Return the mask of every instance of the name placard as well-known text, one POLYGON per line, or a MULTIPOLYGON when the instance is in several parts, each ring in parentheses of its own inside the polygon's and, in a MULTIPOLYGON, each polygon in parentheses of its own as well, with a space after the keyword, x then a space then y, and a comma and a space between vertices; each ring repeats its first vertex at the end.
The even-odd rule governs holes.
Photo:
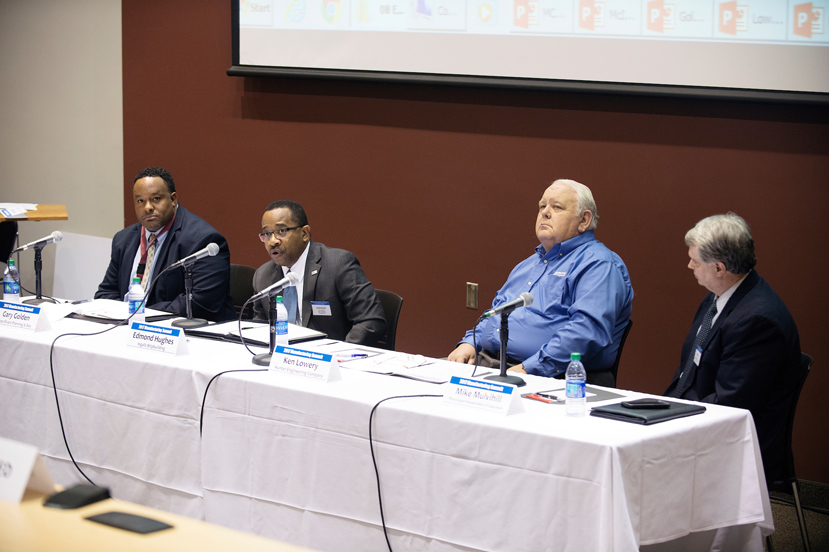
POLYGON ((334 355, 287 346, 277 345, 271 359, 270 369, 279 372, 294 376, 302 377, 323 382, 340 380, 340 373, 334 355))
POLYGON ((36 447, 0 437, 0 499, 14 503, 19 504, 26 489, 31 488, 36 491, 49 494, 54 492, 54 485, 43 460, 36 447))
POLYGON ((155 325, 133 321, 130 325, 127 340, 127 346, 170 354, 177 355, 187 354, 186 338, 182 329, 165 326, 155 325))
POLYGON ((0 301, 0 326, 10 327, 27 330, 36 331, 47 330, 51 328, 48 317, 42 314, 42 308, 38 306, 12 302, 0 301))
POLYGON ((489 381, 453 376, 448 383, 444 393, 444 403, 487 411, 504 415, 525 412, 515 385, 503 384, 489 381))

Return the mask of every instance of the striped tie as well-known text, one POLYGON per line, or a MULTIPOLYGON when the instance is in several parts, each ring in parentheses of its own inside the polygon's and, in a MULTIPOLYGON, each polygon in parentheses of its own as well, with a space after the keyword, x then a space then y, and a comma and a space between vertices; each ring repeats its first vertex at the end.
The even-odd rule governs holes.
POLYGON ((717 312, 716 297, 704 317, 698 332, 693 346, 677 385, 673 392, 668 394, 673 397, 680 398, 684 392, 688 390, 691 386, 696 369, 695 356, 697 350, 705 341, 710 331, 712 325, 712 321, 717 312))
POLYGON ((152 270, 156 246, 156 234, 151 234, 148 241, 149 244, 147 250, 147 258, 146 263, 142 277, 141 286, 145 289, 150 279, 150 275, 152 270))

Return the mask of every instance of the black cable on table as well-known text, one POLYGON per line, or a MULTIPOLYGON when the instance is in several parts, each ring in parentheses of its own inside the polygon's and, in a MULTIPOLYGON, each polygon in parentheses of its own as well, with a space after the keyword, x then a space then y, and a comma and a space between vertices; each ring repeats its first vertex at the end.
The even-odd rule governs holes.
POLYGON ((372 432, 372 423, 375 412, 380 404, 388 400, 406 398, 441 397, 444 395, 424 394, 419 395, 408 395, 387 397, 375 404, 371 411, 369 421, 369 441, 373 465, 376 477, 378 500, 382 525, 385 538, 389 552, 393 552, 390 542, 384 515, 381 492, 379 473, 374 451, 372 432))

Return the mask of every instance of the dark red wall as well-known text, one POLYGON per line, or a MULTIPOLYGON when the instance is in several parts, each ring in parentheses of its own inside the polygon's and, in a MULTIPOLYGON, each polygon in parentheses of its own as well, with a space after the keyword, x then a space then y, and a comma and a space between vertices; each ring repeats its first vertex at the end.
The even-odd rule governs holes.
POLYGON ((733 210, 750 222, 757 244, 758 270, 785 300, 799 326, 803 350, 815 356, 815 366, 801 398, 795 433, 795 453, 800 478, 829 482, 822 435, 829 424, 829 412, 823 395, 829 387, 829 354, 825 318, 828 307, 825 209, 829 203, 829 115, 826 109, 765 104, 419 86, 227 77, 225 71, 231 64, 230 5, 224 0, 183 2, 123 0, 124 117, 126 221, 135 220, 129 199, 132 176, 146 165, 163 165, 174 174, 181 202, 217 227, 229 240, 233 262, 257 266, 268 259, 256 235, 265 205, 276 199, 294 199, 306 206, 315 240, 355 252, 375 287, 394 290, 405 298, 396 342, 399 350, 444 357, 490 301, 514 265, 533 251, 536 202, 553 178, 573 178, 591 186, 601 215, 597 236, 627 262, 634 288, 633 328, 620 366, 619 387, 655 393, 663 392, 678 363, 680 347, 704 292, 688 269, 684 234, 701 217, 733 210), (464 307, 465 281, 480 283, 481 310, 464 307))

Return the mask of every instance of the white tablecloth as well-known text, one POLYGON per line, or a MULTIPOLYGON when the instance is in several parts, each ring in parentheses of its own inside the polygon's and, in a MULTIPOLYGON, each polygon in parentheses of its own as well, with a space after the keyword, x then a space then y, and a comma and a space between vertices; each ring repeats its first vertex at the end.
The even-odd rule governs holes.
MULTIPOLYGON (((712 406, 706 414, 647 427, 592 417, 566 418, 563 407, 526 401, 526 413, 506 417, 445 405, 440 397, 389 400, 378 407, 373 428, 384 510, 396 550, 636 550, 640 545, 664 542, 698 531, 770 520, 751 417, 743 410, 712 406)), ((440 386, 345 371, 343 381, 321 385, 268 373, 224 375, 207 401, 203 445, 204 502, 208 517, 230 526, 324 550, 374 550, 382 543, 375 477, 368 442, 368 422, 371 408, 383 398, 395 395, 441 393, 440 386), (343 543, 344 524, 350 537, 343 543)))
MULTIPOLYGON (((385 516, 393 549, 442 551, 635 550, 644 545, 709 542, 714 529, 739 526, 729 534, 750 549, 772 526, 753 423, 747 411, 709 405, 705 414, 646 427, 593 417, 566 418, 562 406, 524 401, 525 413, 502 416, 445 404, 441 398, 408 398, 386 401, 377 408, 372 428, 385 516)), ((69 445, 85 472, 117 497, 325 551, 384 550, 374 469, 368 443, 369 412, 378 401, 394 395, 443 394, 442 386, 388 376, 344 370, 341 382, 318 383, 273 372, 229 373, 214 381, 207 396, 203 439, 199 438, 200 405, 208 380, 223 370, 253 368, 248 351, 237 345, 190 338, 188 355, 178 357, 125 347, 126 327, 99 336, 61 338, 55 351, 55 373, 69 445)), ((103 326, 63 319, 48 333, 0 328, 0 342, 6 361, 0 369, 0 435, 37 446, 46 457, 54 478, 63 485, 81 481, 68 459, 59 428, 49 369, 49 346, 56 335, 68 331, 93 332, 103 326)), ((525 391, 563 385, 528 376, 525 391)))
MULTIPOLYGON (((70 449, 81 468, 97 484, 111 487, 115 497, 198 518, 202 516, 200 449, 198 428, 201 399, 197 394, 192 367, 209 360, 198 346, 189 357, 178 358, 125 347, 127 328, 121 327, 102 335, 85 337, 69 336, 58 340, 54 355, 54 369, 62 416, 70 449)), ((0 346, 5 360, 0 371, 0 415, 2 436, 35 445, 47 459, 47 465, 56 481, 65 484, 85 482, 71 464, 61 434, 50 372, 50 346, 56 336, 65 332, 91 333, 106 328, 101 325, 75 320, 62 320, 51 332, 34 333, 0 327, 0 346)))

